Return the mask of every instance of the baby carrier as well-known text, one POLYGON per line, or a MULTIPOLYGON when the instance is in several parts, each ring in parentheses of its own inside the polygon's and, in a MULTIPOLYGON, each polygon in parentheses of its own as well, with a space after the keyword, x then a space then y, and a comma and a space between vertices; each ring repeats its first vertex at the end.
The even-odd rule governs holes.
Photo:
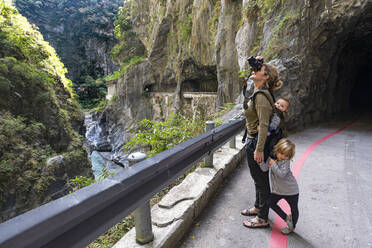
MULTIPOLYGON (((274 104, 275 99, 273 95, 272 94, 268 95, 266 91, 262 91, 258 90, 248 97, 245 97, 243 104, 244 109, 248 109, 248 103, 249 99, 253 101, 253 107, 255 111, 255 99, 258 93, 259 94, 263 94, 267 98, 271 105, 273 109, 273 113, 271 117, 270 116, 270 121, 268 131, 268 136, 267 136, 264 148, 264 160, 266 161, 269 156, 273 158, 274 159, 276 159, 275 155, 273 152, 274 147, 281 138, 283 137, 282 130, 279 126, 280 122, 281 121, 279 116, 280 114, 278 110, 276 108, 274 104)), ((242 141, 244 144, 247 136, 247 129, 245 129, 245 132, 242 141)), ((257 135, 256 135, 253 141, 256 146, 257 143, 257 139, 258 139, 257 135)), ((245 96, 246 85, 243 88, 243 95, 245 96)))

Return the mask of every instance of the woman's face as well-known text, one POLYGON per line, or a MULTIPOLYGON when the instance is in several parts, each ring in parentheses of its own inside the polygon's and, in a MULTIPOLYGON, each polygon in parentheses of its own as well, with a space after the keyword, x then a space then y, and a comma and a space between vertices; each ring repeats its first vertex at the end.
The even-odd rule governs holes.
POLYGON ((263 65, 259 71, 253 71, 251 76, 250 77, 251 80, 253 80, 256 86, 259 87, 263 86, 265 82, 268 78, 269 77, 266 73, 265 75, 265 66, 263 65))

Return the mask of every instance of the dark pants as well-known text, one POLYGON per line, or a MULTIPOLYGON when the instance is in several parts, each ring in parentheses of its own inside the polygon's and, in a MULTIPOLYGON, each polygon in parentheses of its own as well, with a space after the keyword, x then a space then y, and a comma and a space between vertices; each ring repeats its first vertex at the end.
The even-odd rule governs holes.
POLYGON ((291 209, 292 218, 293 222, 293 226, 296 227, 296 224, 299 216, 298 205, 299 194, 293 195, 284 195, 270 194, 268 201, 270 208, 274 210, 285 222, 287 215, 277 204, 279 200, 284 199, 287 201, 291 209))
POLYGON ((256 193, 256 199, 254 205, 259 210, 258 217, 266 220, 268 219, 269 207, 267 201, 270 193, 270 189, 268 172, 263 172, 258 164, 254 159, 254 155, 255 145, 248 142, 246 146, 247 161, 249 166, 251 175, 254 181, 256 193))

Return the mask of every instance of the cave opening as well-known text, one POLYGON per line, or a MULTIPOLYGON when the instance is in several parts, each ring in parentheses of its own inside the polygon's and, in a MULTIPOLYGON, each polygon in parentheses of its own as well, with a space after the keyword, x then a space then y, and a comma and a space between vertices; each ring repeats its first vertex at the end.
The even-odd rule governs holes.
POLYGON ((204 92, 215 93, 217 92, 218 84, 217 78, 212 79, 208 78, 207 79, 201 78, 203 79, 193 80, 185 80, 182 85, 182 91, 185 92, 204 92))
POLYGON ((350 94, 350 106, 352 110, 358 109, 365 110, 372 110, 372 58, 370 58, 368 63, 358 68, 357 79, 356 77, 355 83, 350 94))
POLYGON ((336 75, 336 88, 334 92, 335 102, 332 103, 338 111, 336 112, 343 112, 347 111, 354 112, 363 112, 372 110, 372 36, 372 15, 369 10, 361 15, 358 22, 353 26, 353 30, 346 35, 339 44, 341 48, 337 56, 336 75))
POLYGON ((359 110, 361 111, 371 109, 372 105, 372 51, 368 51, 371 46, 372 48, 372 34, 370 36, 360 40, 353 40, 341 51, 337 72, 337 80, 339 89, 335 90, 343 92, 337 96, 339 96, 336 103, 341 101, 341 105, 345 105, 340 109, 352 111, 359 110))

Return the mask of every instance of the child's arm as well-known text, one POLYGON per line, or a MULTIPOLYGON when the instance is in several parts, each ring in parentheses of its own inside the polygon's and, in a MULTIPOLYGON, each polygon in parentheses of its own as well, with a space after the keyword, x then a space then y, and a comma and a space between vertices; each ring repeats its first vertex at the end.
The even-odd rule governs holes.
POLYGON ((280 168, 277 163, 277 162, 272 165, 271 167, 271 171, 280 178, 284 178, 290 171, 290 161, 288 160, 284 160, 284 162, 282 166, 280 168))
POLYGON ((265 161, 267 162, 261 161, 263 162, 259 163, 260 169, 264 172, 268 171, 269 169, 269 160, 265 161))

